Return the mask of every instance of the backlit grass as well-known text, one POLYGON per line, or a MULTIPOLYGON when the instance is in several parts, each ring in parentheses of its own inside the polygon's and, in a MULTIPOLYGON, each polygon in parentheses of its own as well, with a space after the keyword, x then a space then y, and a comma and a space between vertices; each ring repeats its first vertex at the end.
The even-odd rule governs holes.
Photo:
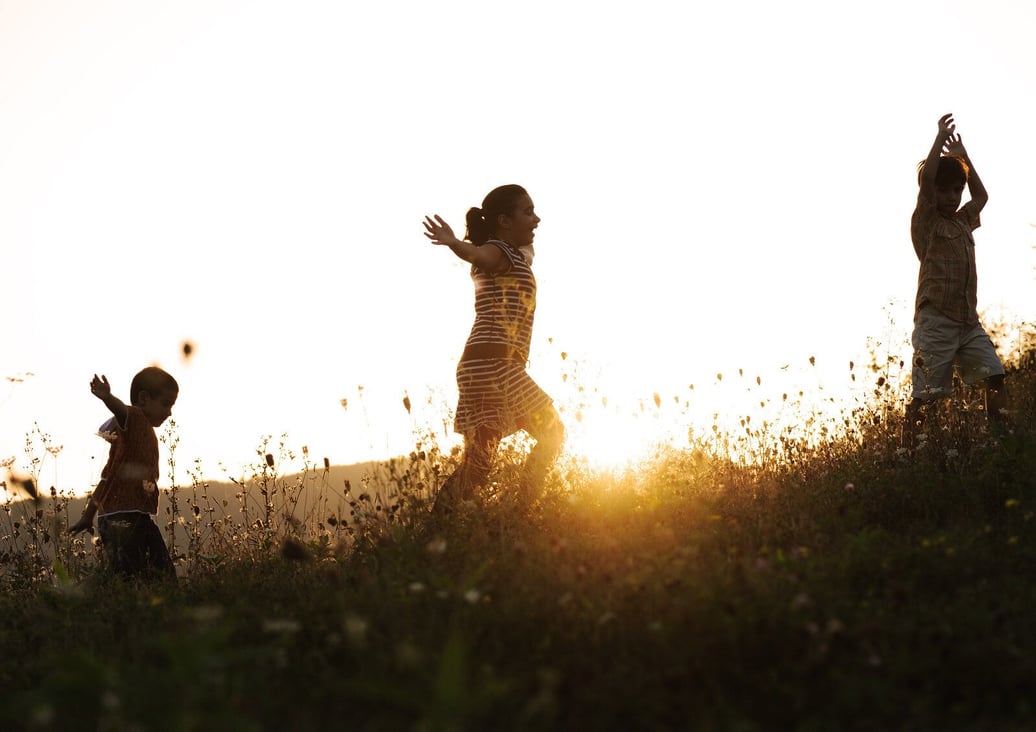
MULTIPOLYGON (((797 418, 798 431, 771 414, 698 429, 627 472, 607 472, 570 456, 561 461, 539 503, 528 512, 509 499, 523 445, 508 443, 492 486, 448 524, 431 523, 427 502, 458 456, 429 442, 347 484, 321 461, 271 440, 260 444, 253 469, 220 492, 193 470, 191 483, 163 496, 161 517, 180 572, 179 584, 143 586, 113 579, 100 570, 92 537, 70 539, 62 532, 72 501, 58 494, 6 505, 0 519, 2 645, 0 725, 7 729, 708 729, 1026 729, 1036 722, 1032 679, 1036 678, 1036 448, 1033 444, 1036 373, 1024 350, 1010 368, 1013 434, 992 440, 975 394, 962 389, 914 456, 899 451, 900 360, 850 368, 866 397, 828 411, 807 409, 796 393, 766 395, 761 379, 760 401, 797 418), (280 470, 301 460, 302 471, 280 470)), ((30 451, 46 450, 50 439, 37 429, 29 438, 30 451)), ((175 432, 166 433, 166 451, 176 460, 175 432)))

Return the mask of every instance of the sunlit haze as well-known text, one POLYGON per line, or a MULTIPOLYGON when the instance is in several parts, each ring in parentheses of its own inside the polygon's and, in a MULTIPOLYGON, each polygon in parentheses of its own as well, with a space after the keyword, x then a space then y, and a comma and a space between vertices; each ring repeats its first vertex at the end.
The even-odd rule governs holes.
POLYGON ((90 490, 103 465, 107 445, 94 434, 108 412, 88 391, 93 373, 105 374, 124 401, 136 370, 158 363, 179 380, 177 470, 199 464, 210 477, 240 473, 266 434, 338 464, 376 460, 408 451, 428 436, 453 445, 454 368, 472 320, 472 286, 464 263, 422 237, 421 218, 436 212, 462 232, 464 212, 498 184, 514 182, 527 187, 543 220, 537 233, 538 306, 530 371, 563 408, 571 452, 616 467, 670 435, 679 438, 790 390, 846 399, 849 361, 863 362, 869 339, 905 357, 918 267, 907 229, 916 194, 915 166, 931 145, 940 115, 950 111, 991 196, 977 238, 980 308, 1018 324, 1035 318, 1036 162, 1029 138, 1036 113, 1036 57, 1030 47, 1036 5, 1016 2, 671 2, 381 3, 197 1, 171 3, 0 1, 0 244, 3 254, 0 457, 26 467, 25 437, 36 425, 63 449, 43 470, 42 481, 76 493, 90 490))

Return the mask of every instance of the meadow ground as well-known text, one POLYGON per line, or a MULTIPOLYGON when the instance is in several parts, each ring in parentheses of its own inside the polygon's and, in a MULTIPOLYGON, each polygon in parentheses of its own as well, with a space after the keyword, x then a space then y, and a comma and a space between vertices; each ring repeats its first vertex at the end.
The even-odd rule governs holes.
POLYGON ((163 498, 181 579, 174 585, 125 583, 99 570, 92 540, 62 535, 69 504, 61 496, 7 508, 0 516, 0 645, 0 727, 5 729, 244 730, 648 729, 653 730, 1033 729, 1036 722, 1036 369, 1024 358, 1011 367, 1013 433, 993 439, 971 393, 961 392, 915 455, 900 453, 897 405, 881 391, 821 440, 746 425, 741 434, 703 434, 618 477, 567 461, 531 510, 510 499, 521 445, 504 455, 493 488, 450 520, 436 525, 428 516, 427 496, 457 457, 428 449, 387 465, 365 482, 338 492, 345 504, 310 498, 328 478, 320 465, 297 476, 280 476, 273 455, 225 497, 211 495, 202 481, 163 498))

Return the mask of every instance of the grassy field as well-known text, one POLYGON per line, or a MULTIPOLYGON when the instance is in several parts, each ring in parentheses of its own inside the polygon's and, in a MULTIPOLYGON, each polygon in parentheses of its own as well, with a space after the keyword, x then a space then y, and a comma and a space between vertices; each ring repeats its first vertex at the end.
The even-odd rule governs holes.
POLYGON ((1010 369, 1013 433, 992 440, 972 394, 962 393, 914 456, 898 451, 898 409, 879 381, 873 402, 846 415, 841 430, 820 441, 746 425, 743 434, 693 436, 685 449, 666 449, 641 468, 616 477, 564 462, 532 511, 510 502, 519 448, 504 454, 494 488, 444 526, 429 521, 426 498, 456 457, 427 448, 346 486, 315 464, 298 475, 280 476, 276 445, 250 476, 220 495, 200 480, 163 498, 164 518, 182 577, 175 586, 126 584, 99 571, 93 541, 60 534, 70 507, 60 494, 35 504, 7 505, 0 519, 1 728, 135 730, 252 729, 465 730, 475 729, 932 730, 1020 730, 1036 728, 1036 374, 1028 357, 1010 369))

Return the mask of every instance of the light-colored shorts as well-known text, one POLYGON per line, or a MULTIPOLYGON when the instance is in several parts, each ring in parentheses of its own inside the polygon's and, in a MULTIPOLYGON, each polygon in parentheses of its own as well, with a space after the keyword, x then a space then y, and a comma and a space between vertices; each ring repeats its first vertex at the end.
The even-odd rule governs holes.
POLYGON ((952 391, 952 377, 954 368, 965 383, 974 384, 990 377, 1004 374, 1004 369, 990 338, 980 323, 962 323, 947 317, 931 307, 924 307, 916 316, 912 339, 914 351, 912 370, 913 398, 924 400, 938 399, 950 396, 952 391))

